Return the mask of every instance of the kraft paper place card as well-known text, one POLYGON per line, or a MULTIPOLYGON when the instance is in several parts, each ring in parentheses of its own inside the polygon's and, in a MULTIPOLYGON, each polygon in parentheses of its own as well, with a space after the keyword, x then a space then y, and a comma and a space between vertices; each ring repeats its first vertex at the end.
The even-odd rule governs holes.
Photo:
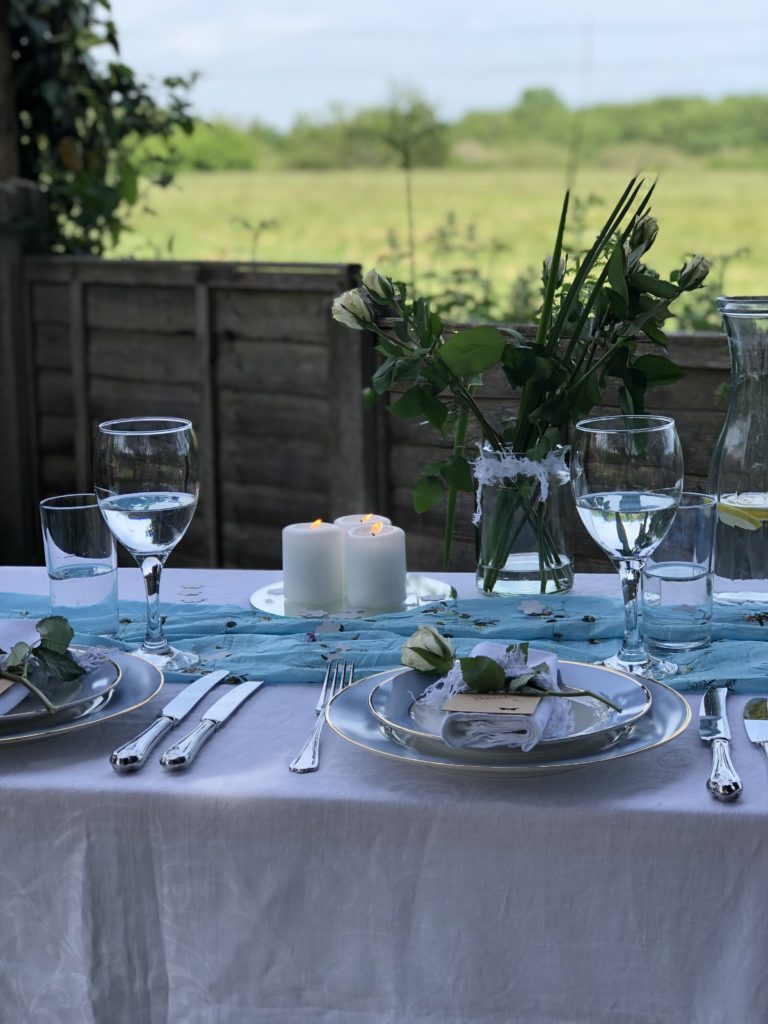
POLYGON ((512 715, 529 715, 533 713, 542 698, 536 696, 496 693, 461 693, 455 695, 443 706, 443 710, 466 713, 512 715))

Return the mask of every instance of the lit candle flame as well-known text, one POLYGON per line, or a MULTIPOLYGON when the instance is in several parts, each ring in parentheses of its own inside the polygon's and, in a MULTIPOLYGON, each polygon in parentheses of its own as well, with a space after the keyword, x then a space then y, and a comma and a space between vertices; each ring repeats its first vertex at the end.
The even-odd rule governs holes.
POLYGON ((380 522, 376 522, 371 528, 371 536, 377 536, 380 532, 382 528, 383 524, 380 522))
POLYGON ((311 523, 310 528, 314 529, 318 527, 322 524, 323 520, 319 518, 317 519, 311 523))
POLYGON ((368 523, 373 517, 373 513, 369 513, 362 517, 361 522, 364 523, 368 523))

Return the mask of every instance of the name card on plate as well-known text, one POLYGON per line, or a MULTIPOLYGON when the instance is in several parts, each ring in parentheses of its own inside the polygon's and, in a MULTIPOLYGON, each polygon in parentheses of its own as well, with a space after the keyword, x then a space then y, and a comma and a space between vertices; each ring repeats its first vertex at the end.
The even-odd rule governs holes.
POLYGON ((541 700, 539 696, 534 696, 497 693, 461 693, 455 695, 443 705, 443 710, 466 713, 512 715, 529 715, 533 713, 541 700))

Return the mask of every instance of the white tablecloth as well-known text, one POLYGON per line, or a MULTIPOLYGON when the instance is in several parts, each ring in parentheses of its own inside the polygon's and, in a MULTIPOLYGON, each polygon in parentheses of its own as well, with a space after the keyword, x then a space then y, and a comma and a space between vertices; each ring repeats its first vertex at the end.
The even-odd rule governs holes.
MULTIPOLYGON (((0 980, 0 1023, 17 1024, 498 1024, 766 1024, 768 1012, 765 972, 768 961, 768 766, 746 740, 739 721, 743 698, 730 698, 734 756, 744 782, 744 795, 735 805, 718 804, 705 789, 709 755, 694 727, 663 749, 584 771, 539 779, 491 780, 441 774, 379 759, 326 733, 320 772, 296 776, 286 769, 312 724, 315 687, 266 687, 212 741, 187 774, 165 775, 154 757, 141 773, 119 778, 108 765, 108 753, 151 720, 175 687, 170 687, 138 713, 48 742, 0 750, 0 933, 4 960, 0 980)), ((180 571, 167 573, 164 596, 170 599, 194 576, 208 602, 245 602, 269 574, 180 571)), ((46 578, 39 570, 0 570, 0 585, 7 590, 43 590, 46 578)), ((121 596, 138 596, 138 571, 121 575, 121 596)), ((609 578, 578 581, 580 591, 615 585, 609 578)))

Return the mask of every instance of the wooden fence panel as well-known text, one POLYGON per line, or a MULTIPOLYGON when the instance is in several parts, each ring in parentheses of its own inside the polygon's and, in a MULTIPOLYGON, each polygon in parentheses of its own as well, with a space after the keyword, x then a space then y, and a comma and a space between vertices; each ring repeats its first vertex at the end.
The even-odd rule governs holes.
POLYGON ((38 496, 91 487, 91 442, 99 421, 130 415, 172 415, 189 417, 199 430, 201 466, 201 498, 197 516, 171 564, 277 566, 280 558, 280 528, 289 520, 311 516, 328 518, 374 505, 378 463, 369 441, 376 435, 377 413, 363 413, 359 396, 373 366, 372 339, 357 332, 352 338, 329 317, 332 298, 357 283, 359 268, 349 265, 287 265, 112 262, 70 257, 31 257, 25 263, 31 356, 34 367, 35 420, 39 442, 34 484, 38 496))
MULTIPOLYGON (((33 474, 37 497, 90 486, 90 442, 99 420, 127 415, 177 415, 190 417, 199 429, 203 485, 199 512, 187 537, 173 556, 171 565, 279 566, 281 527, 287 522, 367 510, 386 513, 407 531, 409 568, 434 571, 442 562, 442 508, 420 516, 413 511, 410 493, 423 465, 446 451, 447 443, 429 428, 379 411, 364 412, 359 396, 375 368, 372 338, 341 327, 330 318, 331 298, 358 282, 358 269, 352 266, 295 264, 287 265, 168 262, 115 262, 65 257, 27 257, 25 264, 34 420, 39 452, 33 474)), ((722 386, 728 382, 729 360, 724 337, 714 334, 670 338, 672 357, 688 371, 682 382, 649 393, 649 409, 676 415, 686 457, 686 486, 704 489, 710 453, 726 412, 722 386)), ((452 568, 466 570, 474 566, 473 496, 460 496, 452 568)), ((481 404, 493 418, 511 412, 503 376, 490 374, 484 382, 481 404)), ((606 570, 610 565, 576 523, 578 568, 606 570)))

